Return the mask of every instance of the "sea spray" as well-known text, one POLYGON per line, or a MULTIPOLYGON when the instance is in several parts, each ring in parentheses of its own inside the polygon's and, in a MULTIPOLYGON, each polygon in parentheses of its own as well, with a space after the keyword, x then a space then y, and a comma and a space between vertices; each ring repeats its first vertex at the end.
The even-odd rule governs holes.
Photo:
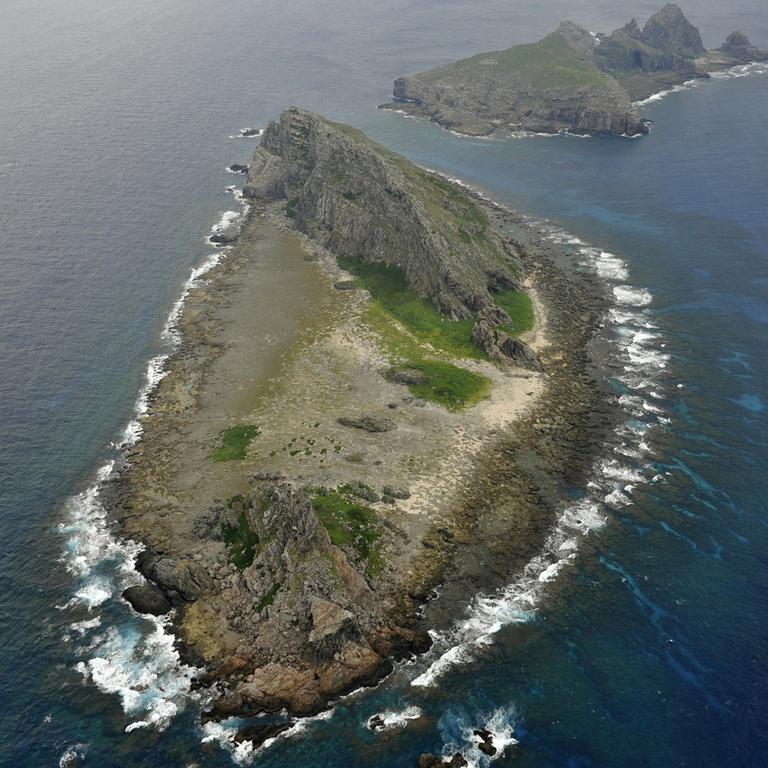
POLYGON ((443 740, 442 755, 445 760, 460 752, 467 762, 468 768, 484 768, 505 755, 508 749, 518 743, 515 733, 515 729, 518 722, 518 714, 514 706, 505 706, 484 714, 474 715, 459 707, 449 708, 441 717, 437 725, 443 740), (491 756, 479 748, 484 738, 478 735, 477 731, 486 733, 495 751, 491 756))

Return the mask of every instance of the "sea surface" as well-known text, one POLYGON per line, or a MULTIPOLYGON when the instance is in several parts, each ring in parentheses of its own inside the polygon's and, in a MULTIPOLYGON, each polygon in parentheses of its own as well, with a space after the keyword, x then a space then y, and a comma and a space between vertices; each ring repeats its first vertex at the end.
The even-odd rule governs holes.
MULTIPOLYGON (((420 753, 463 750, 475 766, 489 765, 472 740, 472 727, 487 726, 508 747, 496 766, 765 766, 768 762, 768 204, 768 74, 765 67, 736 72, 673 93, 641 107, 654 124, 651 136, 635 140, 561 137, 461 138, 428 123, 377 110, 395 77, 467 54, 536 39, 568 17, 594 30, 612 30, 633 14, 644 21, 657 3, 490 0, 397 1, 136 0, 121 4, 92 0, 4 0, 0 9, 0 260, 0 765, 10 768, 231 766, 233 761, 264 766, 411 767, 420 753), (135 548, 114 538, 97 491, 124 443, 140 437, 136 414, 174 344, 173 313, 190 278, 201 279, 214 251, 205 239, 227 211, 242 213, 225 166, 248 160, 256 140, 236 137, 242 127, 262 127, 290 103, 354 124, 395 150, 546 222, 541 234, 569 250, 580 267, 600 273, 616 300, 603 330, 610 352, 609 384, 620 398, 627 417, 596 464, 593 478, 563 510, 544 551, 502 591, 456 607, 457 625, 437 636, 434 650, 372 691, 358 693, 256 752, 231 741, 235 723, 200 729, 195 698, 163 622, 138 618, 117 596, 131 580, 135 548), (373 734, 365 722, 383 711, 390 729, 373 734)), ((763 0, 689 0, 684 9, 712 48, 737 27, 768 48, 768 14, 763 0)))

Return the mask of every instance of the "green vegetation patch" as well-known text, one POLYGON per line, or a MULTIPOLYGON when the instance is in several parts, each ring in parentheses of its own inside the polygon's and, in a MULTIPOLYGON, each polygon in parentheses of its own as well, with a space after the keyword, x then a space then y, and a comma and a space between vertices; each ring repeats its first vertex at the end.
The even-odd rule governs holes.
POLYGON ((370 577, 380 570, 382 562, 378 544, 382 532, 375 510, 350 498, 337 490, 314 494, 312 501, 313 506, 332 543, 342 549, 354 551, 366 567, 366 572, 370 577))
POLYGON ((220 447, 215 450, 211 455, 212 460, 218 462, 244 459, 246 455, 248 446, 252 440, 260 434, 260 430, 258 426, 254 425, 237 425, 223 430, 220 434, 220 447))
POLYGON ((270 589, 261 599, 258 604, 257 609, 259 612, 268 606, 273 604, 275 598, 281 587, 276 581, 270 589))
POLYGON ((512 320, 512 326, 505 325, 501 327, 511 335, 520 335, 531 330, 534 325, 534 313, 532 301, 528 293, 521 291, 506 290, 494 295, 495 304, 505 310, 512 320))
POLYGON ((476 403, 488 396, 491 386, 490 380, 486 377, 458 366, 443 361, 424 359, 420 361, 411 361, 406 365, 393 368, 391 376, 404 369, 422 374, 423 380, 409 385, 410 392, 423 399, 438 403, 450 411, 456 411, 476 403))
MULTIPOLYGON (((242 510, 238 516, 236 525, 221 524, 222 536, 229 553, 229 560, 241 571, 252 564, 258 549, 259 541, 258 535, 251 527, 245 510, 242 510)), ((239 498, 235 497, 227 503, 232 508, 232 502, 239 498)))
POLYGON ((525 76, 536 86, 542 89, 588 87, 593 88, 610 89, 612 79, 600 70, 596 65, 582 57, 556 32, 535 43, 515 46, 508 49, 487 53, 479 54, 456 63, 457 68, 481 66, 491 59, 501 71, 512 72, 525 76))
POLYGON ((401 269, 381 263, 367 263, 355 258, 341 256, 336 259, 341 267, 356 276, 358 284, 367 289, 375 302, 387 311, 421 342, 429 343, 436 349, 456 357, 483 359, 483 353, 473 342, 471 336, 474 319, 452 321, 444 317, 428 300, 420 298, 409 286, 404 273, 401 269))

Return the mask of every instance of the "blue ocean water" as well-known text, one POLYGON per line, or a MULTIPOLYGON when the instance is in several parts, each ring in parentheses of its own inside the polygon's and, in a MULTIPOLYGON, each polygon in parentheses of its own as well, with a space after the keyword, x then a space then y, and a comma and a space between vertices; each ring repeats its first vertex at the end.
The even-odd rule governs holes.
MULTIPOLYGON (((553 222, 549 236, 572 242, 616 288, 617 308, 609 329, 622 356, 613 384, 626 398, 627 428, 611 449, 593 497, 616 492, 574 557, 550 581, 513 582, 508 595, 473 607, 495 632, 492 643, 475 643, 439 676, 427 673, 436 656, 398 673, 378 689, 343 700, 330 718, 309 723, 255 756, 263 766, 412 766, 421 752, 463 747, 484 765, 466 741, 466 728, 488 723, 511 744, 495 765, 578 766, 764 765, 768 754, 768 635, 767 424, 768 224, 766 217, 768 74, 713 80, 643 107, 655 124, 652 136, 637 141, 575 138, 468 139, 376 109, 395 76, 467 53, 533 39, 567 16, 599 30, 654 11, 656 3, 554 2, 533 9, 523 2, 383 2, 371 9, 352 2, 194 2, 141 0, 118 9, 93 1, 7 0, 0 12, 2 91, 0 170, 3 278, 0 288, 0 566, 2 766, 55 766, 69 753, 73 765, 126 766, 232 765, 232 755, 198 728, 192 701, 163 729, 124 730, 148 712, 125 697, 142 683, 116 678, 153 665, 163 673, 146 684, 166 686, 173 702, 172 654, 155 628, 109 598, 95 607, 99 582, 108 588, 124 553, 113 551, 87 585, 66 569, 65 546, 79 534, 60 530, 74 495, 87 489, 132 416, 149 359, 163 351, 162 327, 191 270, 211 252, 204 238, 223 210, 235 209, 225 165, 248 159, 253 143, 228 137, 247 125, 261 126, 287 103, 298 103, 354 124, 411 159, 477 186, 499 201, 553 222), (377 736, 363 727, 369 715, 382 710, 414 714, 422 716, 377 736), (75 668, 99 655, 112 653, 99 688, 75 668), (432 685, 410 685, 426 672, 432 685), (70 601, 86 585, 86 599, 70 601)), ((768 22, 762 2, 695 0, 684 7, 711 47, 737 27, 768 48, 768 22)))

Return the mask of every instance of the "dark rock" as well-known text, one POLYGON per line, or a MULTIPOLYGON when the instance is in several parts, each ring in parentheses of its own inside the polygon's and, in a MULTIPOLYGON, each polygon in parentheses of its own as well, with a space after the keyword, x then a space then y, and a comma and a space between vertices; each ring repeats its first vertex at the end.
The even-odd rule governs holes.
POLYGON ((261 135, 261 129, 255 128, 249 128, 241 130, 240 135, 242 137, 255 137, 261 135))
POLYGON ((476 729, 472 733, 479 738, 478 748, 485 754, 489 756, 493 756, 496 754, 497 750, 493 743, 493 734, 486 729, 476 729))
POLYGON ((372 731, 376 732, 385 729, 385 722, 383 717, 381 714, 377 714, 369 718, 367 722, 367 727, 372 731))
POLYGON ((235 163, 231 165, 226 169, 233 173, 247 174, 248 170, 248 165, 235 163))
POLYGON ((427 378, 425 374, 419 370, 407 368, 392 370, 389 375, 390 380, 396 383, 408 385, 417 385, 426 382, 427 378))
POLYGON ((238 238, 237 234, 229 233, 215 233, 210 235, 208 239, 212 244, 219 245, 225 245, 230 244, 235 242, 238 238))
POLYGON ((468 764, 462 753, 455 753, 451 759, 447 761, 441 757, 430 753, 421 754, 417 764, 418 768, 465 768, 468 764))
POLYGON ((177 593, 183 600, 192 601, 196 600, 202 592, 212 589, 212 582, 202 564, 191 560, 178 560, 168 557, 158 556, 149 550, 145 550, 138 555, 136 569, 148 579, 156 584, 168 593, 177 593))
POLYGON ((390 496, 396 499, 404 500, 410 498, 411 494, 407 489, 399 488, 394 487, 389 485, 385 485, 382 489, 382 494, 390 496))
POLYGON ((154 615, 158 616, 166 614, 171 610, 172 606, 170 602, 159 588, 152 584, 144 584, 129 587, 121 593, 123 597, 139 613, 154 615))
POLYGON ((390 418, 383 416, 378 416, 377 415, 362 415, 356 418, 344 417, 340 417, 336 420, 343 426, 360 429, 372 433, 381 433, 391 431, 397 428, 396 423, 390 418))
POLYGON ((357 284, 355 280, 349 279, 339 280, 334 283, 334 289, 341 291, 348 291, 357 289, 357 284))
POLYGON ((360 482, 353 482, 345 485, 344 487, 344 491, 352 495, 372 503, 378 502, 380 500, 380 496, 371 488, 365 484, 360 482))
POLYGON ((287 730, 293 725, 293 721, 279 723, 259 723, 245 726, 239 730, 235 737, 236 742, 248 741, 252 743, 255 748, 263 744, 266 740, 274 737, 287 730))

